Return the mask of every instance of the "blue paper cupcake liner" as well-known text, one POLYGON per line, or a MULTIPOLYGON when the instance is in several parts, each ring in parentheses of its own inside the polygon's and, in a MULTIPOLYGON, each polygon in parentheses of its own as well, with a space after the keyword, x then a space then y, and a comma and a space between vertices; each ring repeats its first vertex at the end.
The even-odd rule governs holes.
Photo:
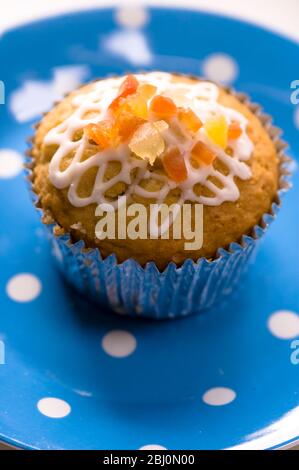
MULTIPOLYGON (((241 278, 253 257, 259 241, 276 215, 281 205, 281 197, 290 187, 289 178, 290 174, 289 165, 291 159, 283 153, 287 146, 280 138, 281 130, 272 126, 270 116, 263 114, 259 106, 251 103, 246 95, 236 93, 230 89, 226 89, 250 108, 261 120, 274 143, 280 160, 280 171, 279 188, 276 201, 272 205, 270 212, 264 215, 260 223, 253 228, 250 235, 244 235, 239 243, 233 243, 226 249, 220 248, 212 261, 202 257, 196 262, 188 258, 179 268, 171 261, 164 271, 160 272, 154 262, 148 262, 144 268, 132 258, 119 264, 114 253, 103 259, 98 248, 87 249, 83 241, 73 242, 70 234, 55 235, 56 222, 47 223, 55 254, 61 271, 72 286, 94 302, 108 306, 115 312, 136 317, 146 317, 156 319, 176 318, 208 310, 217 302, 230 294, 241 283, 241 278)), ((35 204, 43 217, 43 212, 39 205, 37 196, 33 193, 31 181, 32 167, 31 152, 29 152, 28 166, 29 170, 29 179, 35 204)))

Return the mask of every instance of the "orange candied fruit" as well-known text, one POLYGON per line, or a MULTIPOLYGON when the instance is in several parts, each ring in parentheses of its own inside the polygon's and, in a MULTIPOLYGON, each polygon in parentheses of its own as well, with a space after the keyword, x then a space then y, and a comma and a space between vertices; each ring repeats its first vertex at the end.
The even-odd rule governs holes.
POLYGON ((172 99, 161 95, 157 95, 155 96, 154 96, 150 104, 150 111, 154 114, 161 119, 168 119, 174 117, 177 113, 177 108, 175 104, 172 99))
POLYGON ((191 152, 191 156, 197 163, 202 164, 209 165, 215 160, 216 156, 216 154, 204 143, 200 141, 198 141, 193 147, 191 152))
POLYGON ((148 101, 154 94, 157 89, 155 86, 148 84, 143 84, 138 86, 137 91, 125 97, 121 96, 116 98, 110 105, 109 109, 113 111, 114 116, 116 116, 124 111, 129 112, 139 118, 148 119, 148 101))
POLYGON ((180 183, 186 180, 188 176, 187 170, 183 156, 180 151, 177 147, 172 147, 165 152, 163 156, 163 161, 162 159, 164 169, 167 174, 169 178, 178 183, 180 183))
POLYGON ((129 108, 132 113, 138 117, 144 119, 148 119, 148 100, 153 96, 157 89, 155 86, 148 84, 143 84, 138 86, 137 92, 127 98, 123 106, 129 108))
POLYGON ((239 123, 235 121, 229 125, 228 132, 228 139, 230 140, 234 140, 238 139, 241 135, 242 133, 242 129, 239 123))
POLYGON ((119 96, 126 97, 136 92, 139 85, 139 83, 137 79, 134 75, 128 75, 123 82, 120 87, 119 92, 119 96))
POLYGON ((116 128, 118 129, 118 133, 121 141, 124 142, 130 139, 139 126, 140 126, 146 122, 145 120, 140 117, 133 115, 129 113, 123 112, 117 117, 116 122, 116 128))
POLYGON ((134 75, 128 75, 120 86, 118 96, 113 100, 109 106, 109 109, 113 111, 117 111, 123 99, 135 93, 136 93, 139 83, 137 79, 134 75))
POLYGON ((138 88, 136 93, 127 98, 127 103, 132 113, 139 117, 143 119, 148 119, 148 101, 155 93, 157 89, 155 86, 148 84, 141 84, 138 88))
POLYGON ((117 144, 117 140, 118 134, 113 121, 111 120, 104 120, 100 122, 93 124, 94 123, 89 124, 85 127, 85 131, 89 139, 93 140, 93 141, 103 149, 105 149, 109 147, 113 147, 117 144))
POLYGON ((187 129, 195 133, 201 128, 203 124, 202 122, 192 110, 193 109, 187 108, 188 109, 183 108, 179 108, 178 116, 181 123, 185 125, 187 129))

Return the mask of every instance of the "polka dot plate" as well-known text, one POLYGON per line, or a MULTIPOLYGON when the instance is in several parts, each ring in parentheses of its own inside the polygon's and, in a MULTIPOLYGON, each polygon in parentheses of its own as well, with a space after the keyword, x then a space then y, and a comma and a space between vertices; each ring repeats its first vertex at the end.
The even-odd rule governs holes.
POLYGON ((174 70, 201 75, 224 82, 248 93, 265 107, 285 133, 293 157, 299 154, 299 110, 291 84, 298 76, 298 45, 263 29, 228 18, 182 9, 108 9, 82 12, 35 22, 4 33, 0 38, 1 90, 5 92, 5 104, 0 104, 0 312, 0 398, 0 434, 2 440, 17 447, 34 449, 112 449, 164 448, 171 449, 273 448, 294 443, 299 437, 299 322, 298 281, 299 275, 298 232, 298 173, 293 163, 295 187, 285 196, 283 208, 264 239, 255 264, 249 271, 242 287, 226 303, 205 314, 175 321, 155 322, 131 320, 91 305, 66 285, 57 270, 45 232, 32 205, 21 170, 25 141, 32 131, 31 126, 52 102, 83 81, 113 73, 150 69, 174 70))

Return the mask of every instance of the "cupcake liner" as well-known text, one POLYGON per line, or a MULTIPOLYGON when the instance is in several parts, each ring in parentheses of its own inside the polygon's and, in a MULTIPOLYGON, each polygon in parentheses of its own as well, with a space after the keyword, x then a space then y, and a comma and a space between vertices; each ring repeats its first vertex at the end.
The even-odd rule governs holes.
MULTIPOLYGON (((98 248, 86 248, 83 241, 73 242, 70 234, 56 235, 58 225, 53 221, 46 223, 53 246, 53 250, 60 269, 71 285, 94 302, 107 306, 118 313, 138 317, 146 317, 156 319, 176 318, 208 310, 217 302, 226 297, 239 285, 242 277, 254 255, 259 241, 276 215, 281 205, 281 197, 291 186, 289 180, 290 172, 288 167, 291 159, 285 155, 286 143, 280 139, 281 130, 273 126, 271 117, 263 113, 259 105, 252 103, 245 94, 226 88, 228 92, 234 95, 242 102, 247 105, 262 122, 275 145, 280 161, 279 168, 280 174, 278 192, 269 212, 264 215, 259 224, 252 228, 251 235, 244 235, 238 243, 231 243, 227 249, 220 248, 214 259, 200 258, 197 262, 187 258, 179 268, 173 261, 160 273, 154 262, 149 262, 143 267, 132 258, 119 264, 114 253, 103 259, 98 248)), ((35 205, 43 217, 44 213, 32 188, 32 170, 31 150, 28 154, 28 178, 35 205)))

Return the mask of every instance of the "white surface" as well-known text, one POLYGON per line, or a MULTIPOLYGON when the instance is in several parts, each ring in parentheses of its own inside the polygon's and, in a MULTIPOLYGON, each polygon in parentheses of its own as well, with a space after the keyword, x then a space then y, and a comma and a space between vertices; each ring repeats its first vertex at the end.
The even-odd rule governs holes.
POLYGON ((47 397, 38 401, 37 407, 41 414, 47 417, 55 419, 63 418, 67 416, 71 412, 71 408, 69 404, 65 401, 61 399, 52 397, 47 397))
POLYGON ((149 444, 149 445, 142 446, 139 450, 166 450, 166 448, 160 445, 153 444, 149 444))
POLYGON ((102 341, 102 347, 105 352, 109 355, 116 358, 123 358, 128 356, 132 354, 135 350, 137 346, 137 343, 135 338, 130 332, 122 330, 113 330, 105 335, 102 341))
POLYGON ((299 336, 299 315, 291 311, 281 310, 273 313, 269 318, 268 323, 268 327, 271 333, 276 337, 280 339, 291 339, 295 338, 299 336))
POLYGON ((298 26, 299 8, 299 0, 251 0, 247 2, 243 0, 118 0, 50 0, 9 0, 1 10, 0 23, 0 32, 11 26, 29 21, 35 18, 42 16, 52 15, 71 10, 93 7, 99 7, 114 4, 129 5, 127 4, 140 5, 144 4, 153 5, 178 5, 212 11, 235 16, 255 22, 266 26, 288 36, 295 38, 299 41, 299 30, 298 26))
POLYGON ((7 295, 13 300, 17 302, 28 302, 32 301, 38 297, 41 293, 42 287, 40 280, 35 276, 29 273, 21 273, 12 277, 8 282, 6 288, 7 295))
POLYGON ((238 75, 239 71, 238 65, 234 59, 228 55, 219 53, 214 53, 206 58, 203 63, 203 75, 209 79, 213 81, 225 83, 231 83, 235 81, 238 75))
POLYGON ((89 71, 87 67, 80 65, 75 66, 69 66, 57 67, 53 72, 53 77, 50 81, 30 80, 24 81, 20 87, 10 94, 8 105, 10 111, 18 122, 23 123, 39 118, 41 114, 49 109, 56 100, 60 100, 66 93, 78 87, 88 75, 89 71))
POLYGON ((23 169, 23 159, 22 155, 15 151, 10 149, 0 149, 0 179, 12 178, 18 175, 23 169))
POLYGON ((205 392, 202 398, 204 402, 208 405, 213 406, 224 406, 230 403, 236 399, 236 392, 233 390, 229 388, 223 387, 215 387, 205 392))

